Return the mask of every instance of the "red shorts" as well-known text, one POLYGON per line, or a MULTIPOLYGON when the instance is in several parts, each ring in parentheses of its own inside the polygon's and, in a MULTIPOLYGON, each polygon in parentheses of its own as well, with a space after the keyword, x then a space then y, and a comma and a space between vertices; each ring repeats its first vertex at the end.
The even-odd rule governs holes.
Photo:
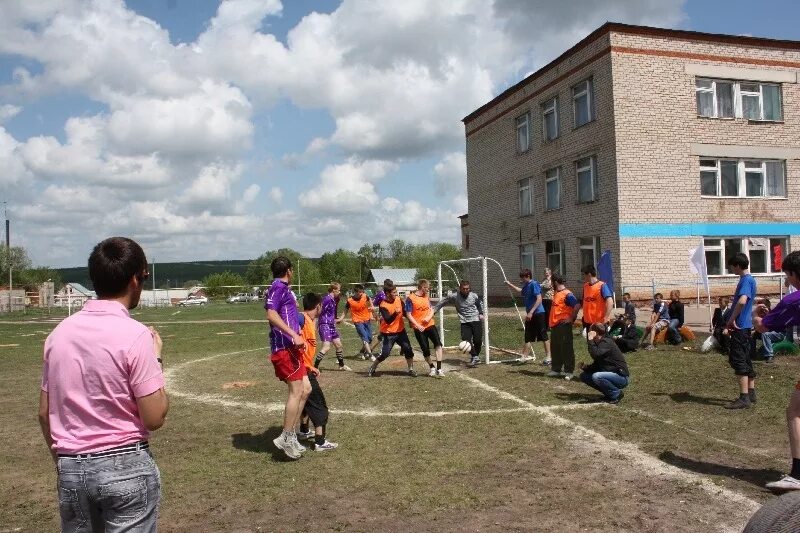
POLYGON ((285 349, 272 353, 270 359, 274 367, 276 377, 282 381, 287 382, 301 380, 308 374, 300 350, 295 348, 290 349, 285 349))

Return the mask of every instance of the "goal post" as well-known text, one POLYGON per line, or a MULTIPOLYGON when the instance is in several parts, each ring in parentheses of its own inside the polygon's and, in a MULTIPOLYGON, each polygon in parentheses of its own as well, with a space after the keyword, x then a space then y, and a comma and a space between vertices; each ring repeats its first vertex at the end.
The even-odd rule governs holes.
MULTIPOLYGON (((483 308, 484 319, 481 325, 483 332, 482 357, 486 363, 497 363, 520 359, 524 336, 524 321, 516 304, 516 299, 509 289, 507 303, 512 302, 514 307, 499 305, 490 308, 489 290, 491 278, 495 285, 507 279, 500 263, 491 258, 481 256, 470 258, 442 261, 437 264, 437 295, 440 300, 448 295, 450 291, 457 291, 462 279, 468 279, 471 283, 472 291, 479 294, 483 308)), ((445 348, 456 349, 460 340, 460 322, 456 313, 442 308, 438 314, 438 328, 445 348)))

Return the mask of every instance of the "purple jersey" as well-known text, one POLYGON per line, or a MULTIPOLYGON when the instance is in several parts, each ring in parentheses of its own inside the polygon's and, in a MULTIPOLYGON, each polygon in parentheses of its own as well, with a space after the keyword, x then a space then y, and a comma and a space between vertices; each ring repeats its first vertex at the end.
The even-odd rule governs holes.
MULTIPOLYGON (((291 330, 299 333, 299 316, 296 299, 286 282, 279 279, 275 279, 267 290, 264 306, 266 310, 272 310, 277 312, 281 318, 288 326, 291 330)), ((276 327, 270 326, 270 334, 269 332, 270 344, 272 353, 289 348, 294 346, 294 340, 276 327)))
POLYGON ((321 309, 318 321, 318 326, 328 325, 333 326, 335 323, 338 302, 331 292, 322 299, 321 305, 321 309))
POLYGON ((373 307, 377 307, 381 305, 379 304, 385 300, 385 291, 381 291, 377 293, 373 299, 373 307))
POLYGON ((790 327, 800 326, 800 291, 796 291, 787 295, 763 318, 762 325, 766 327, 769 331, 783 331, 790 327))

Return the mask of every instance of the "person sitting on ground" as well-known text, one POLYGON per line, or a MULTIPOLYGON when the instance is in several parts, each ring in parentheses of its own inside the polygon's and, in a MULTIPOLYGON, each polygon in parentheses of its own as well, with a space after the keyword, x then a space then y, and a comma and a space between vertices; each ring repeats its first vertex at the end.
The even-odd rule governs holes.
MULTIPOLYGON (((791 473, 777 481, 765 484, 767 488, 782 490, 800 490, 800 381, 795 386, 786 413, 792 462, 791 473)), ((770 312, 763 306, 757 306, 755 312, 757 316, 753 318, 753 325, 755 330, 763 333, 772 330, 785 330, 789 328, 800 326, 800 292, 796 291, 786 295, 770 312)), ((800 251, 795 251, 787 255, 782 262, 782 269, 786 276, 787 280, 796 289, 800 289, 800 251)))
POLYGON ((631 295, 627 292, 623 293, 624 311, 624 315, 629 318, 635 326, 636 320, 636 308, 634 304, 631 300, 631 295))
POLYGON ((642 339, 642 345, 645 345, 647 350, 653 350, 655 337, 657 333, 669 326, 670 322, 670 317, 667 304, 663 300, 663 295, 657 292, 654 297, 653 308, 649 322, 645 329, 645 333, 642 339))
MULTIPOLYGON (((732 310, 730 297, 726 296, 721 296, 718 300, 718 307, 714 310, 711 325, 709 329, 716 343, 717 348, 723 353, 727 353, 728 345, 728 337, 725 331, 725 324, 732 310)), ((703 351, 707 351, 714 347, 714 344, 708 344, 708 348, 703 351)))
POLYGON ((684 305, 680 300, 680 290, 673 290, 670 294, 670 302, 668 309, 670 320, 667 336, 671 344, 676 345, 681 344, 683 340, 679 329, 684 325, 684 305))
POLYGON ((589 353, 593 360, 590 365, 580 364, 581 373, 580 380, 587 385, 601 392, 609 403, 618 404, 624 396, 623 389, 630 385, 629 370, 624 356, 615 342, 607 334, 606 324, 597 322, 590 326, 587 336, 589 353))
MULTIPOLYGON (((759 337, 762 342, 762 346, 758 353, 764 358, 764 363, 773 363, 774 351, 773 345, 784 340, 786 336, 784 331, 771 331, 761 332, 755 331, 754 335, 759 337)), ((760 297, 755 300, 756 306, 764 306, 768 313, 771 309, 771 301, 765 297, 760 297)))
POLYGON ((636 351, 639 343, 639 332, 634 321, 633 323, 630 316, 626 315, 622 317, 622 325, 618 334, 613 337, 615 342, 620 349, 621 352, 626 353, 636 351))

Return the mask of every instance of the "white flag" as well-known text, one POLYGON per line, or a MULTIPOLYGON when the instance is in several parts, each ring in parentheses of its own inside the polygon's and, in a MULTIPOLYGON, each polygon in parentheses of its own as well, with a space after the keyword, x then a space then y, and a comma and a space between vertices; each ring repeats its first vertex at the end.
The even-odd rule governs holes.
POLYGON ((709 284, 703 238, 701 239, 699 246, 689 250, 690 269, 694 274, 698 274, 700 276, 707 293, 709 295, 709 284))

